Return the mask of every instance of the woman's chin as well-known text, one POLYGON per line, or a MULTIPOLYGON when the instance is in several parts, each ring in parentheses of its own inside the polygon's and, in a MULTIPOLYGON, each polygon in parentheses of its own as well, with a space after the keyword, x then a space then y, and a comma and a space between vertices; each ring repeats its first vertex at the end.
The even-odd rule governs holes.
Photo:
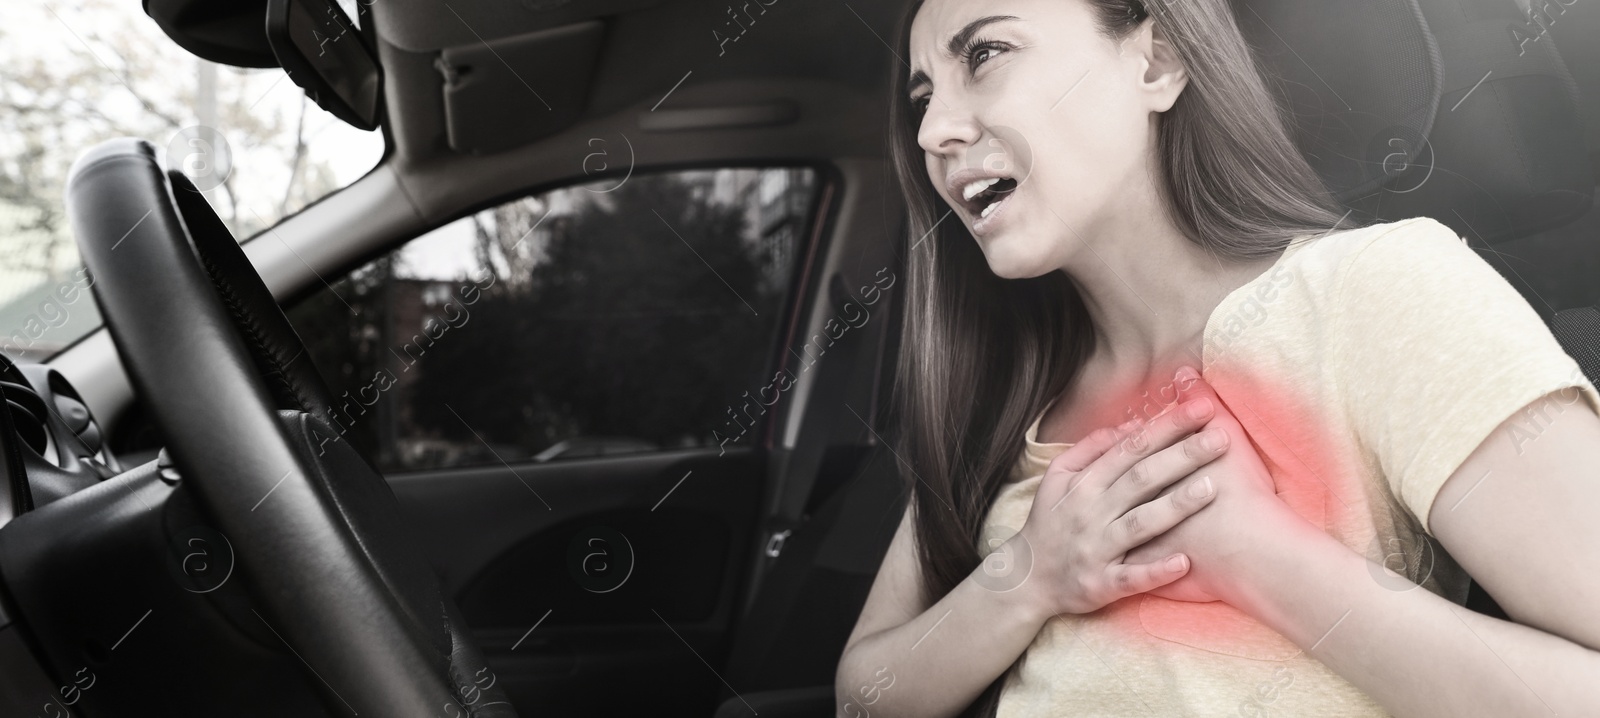
POLYGON ((1035 251, 1028 251, 1037 247, 1021 246, 1028 243, 1013 238, 994 238, 998 240, 987 244, 979 243, 993 274, 1003 279, 1027 279, 1042 276, 1057 268, 1053 266, 1035 251))

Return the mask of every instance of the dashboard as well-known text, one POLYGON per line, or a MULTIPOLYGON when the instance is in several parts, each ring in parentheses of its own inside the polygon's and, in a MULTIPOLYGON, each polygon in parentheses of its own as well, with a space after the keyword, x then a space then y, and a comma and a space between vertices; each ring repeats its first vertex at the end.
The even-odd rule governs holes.
POLYGON ((64 497, 121 473, 124 468, 108 447, 104 427, 92 414, 82 396, 61 373, 48 366, 0 356, 0 391, 4 396, 8 411, 0 414, 0 431, 14 434, 18 440, 16 455, 6 459, 12 483, 10 515, 15 516, 64 497))

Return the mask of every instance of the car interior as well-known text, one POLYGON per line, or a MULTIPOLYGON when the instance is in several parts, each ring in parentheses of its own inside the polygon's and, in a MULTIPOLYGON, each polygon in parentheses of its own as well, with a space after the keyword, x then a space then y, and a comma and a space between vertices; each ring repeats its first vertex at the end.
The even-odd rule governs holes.
MULTIPOLYGON (((906 504, 912 473, 895 452, 891 406, 905 260, 915 249, 886 149, 890 74, 909 71, 896 49, 911 3, 756 1, 721 5, 670 0, 354 0, 143 0, 142 14, 187 53, 228 66, 283 69, 306 96, 344 123, 383 135, 386 153, 368 174, 250 237, 236 237, 184 172, 166 162, 150 138, 123 137, 80 148, 62 195, 89 280, 62 290, 91 293, 106 324, 45 359, 0 359, 0 441, 8 490, 0 492, 0 715, 538 715, 863 716, 871 707, 836 704, 834 669, 906 504), (428 280, 398 269, 421 263, 452 268, 428 280)), ((1358 225, 1427 215, 1450 227, 1521 292, 1593 382, 1600 379, 1600 9, 1567 0, 1233 0, 1232 5, 1304 153, 1358 225)), ((1503 617, 1491 596, 1475 588, 1468 607, 1503 617)))

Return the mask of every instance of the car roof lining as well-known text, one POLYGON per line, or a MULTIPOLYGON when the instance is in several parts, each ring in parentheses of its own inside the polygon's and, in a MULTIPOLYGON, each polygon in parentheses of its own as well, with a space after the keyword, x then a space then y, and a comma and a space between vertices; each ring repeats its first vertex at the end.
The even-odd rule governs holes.
MULTIPOLYGON (((888 75, 902 62, 885 42, 896 35, 905 2, 812 8, 774 1, 700 11, 680 3, 624 0, 586 4, 584 13, 521 4, 400 0, 373 5, 382 59, 389 78, 387 103, 398 171, 428 217, 444 217, 486 195, 476 187, 486 182, 532 186, 543 183, 551 165, 578 176, 588 140, 625 135, 635 142, 636 156, 667 163, 781 156, 802 159, 861 154, 884 157, 888 75), (674 132, 655 143, 642 128, 653 109, 697 110, 728 115, 753 102, 796 107, 794 122, 775 121, 762 128, 674 132), (514 111, 474 128, 453 105, 444 59, 468 53, 506 65, 478 94, 501 97, 514 111), (604 47, 596 53, 558 53, 563 62, 511 63, 492 49, 510 42, 538 51, 534 32, 548 32, 558 18, 585 19, 605 17, 604 47), (567 120, 547 123, 540 88, 564 87, 567 120), (562 77, 589 76, 586 92, 576 91, 562 77)), ((1384 177, 1362 169, 1370 138, 1384 127, 1401 126, 1425 138, 1438 103, 1438 63, 1394 61, 1401 55, 1431 57, 1427 29, 1411 11, 1415 0, 1401 2, 1406 11, 1385 13, 1382 37, 1372 40, 1372 52, 1347 55, 1307 18, 1349 16, 1315 0, 1235 0, 1241 19, 1265 21, 1266 29, 1246 28, 1278 88, 1291 87, 1291 117, 1313 120, 1294 123, 1302 146, 1315 149, 1316 161, 1340 163, 1358 176, 1352 183, 1320 166, 1341 195, 1372 189, 1384 177), (1360 112, 1333 113, 1326 109, 1360 94, 1360 112)))

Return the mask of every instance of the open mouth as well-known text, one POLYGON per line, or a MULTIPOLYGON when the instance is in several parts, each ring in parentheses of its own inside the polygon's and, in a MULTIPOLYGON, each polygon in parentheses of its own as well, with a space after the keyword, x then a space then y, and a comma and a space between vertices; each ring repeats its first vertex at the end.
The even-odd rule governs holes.
POLYGON ((986 218, 997 209, 1002 202, 1008 198, 1018 185, 1016 180, 1006 177, 992 177, 973 180, 962 187, 962 204, 974 218, 986 218))

